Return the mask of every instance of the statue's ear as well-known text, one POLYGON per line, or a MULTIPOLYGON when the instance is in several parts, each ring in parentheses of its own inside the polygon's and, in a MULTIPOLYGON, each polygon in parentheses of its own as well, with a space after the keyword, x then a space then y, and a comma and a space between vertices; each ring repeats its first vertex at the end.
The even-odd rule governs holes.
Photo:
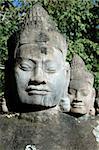
POLYGON ((90 107, 89 114, 89 115, 94 116, 95 116, 95 108, 93 106, 91 109, 90 107))
POLYGON ((61 98, 60 102, 59 106, 60 104, 60 110, 61 108, 62 112, 69 112, 70 110, 70 100, 68 96, 68 88, 70 80, 70 66, 68 62, 65 62, 65 69, 64 67, 65 74, 66 81, 65 79, 66 82, 65 83, 65 88, 63 94, 61 98))
POLYGON ((89 113, 89 114, 94 116, 95 114, 95 110, 94 106, 95 98, 96 92, 95 94, 95 89, 93 87, 92 92, 92 97, 91 101, 92 99, 90 108, 89 113))
POLYGON ((92 90, 92 104, 94 105, 96 94, 94 87, 92 90))
POLYGON ((70 66, 68 62, 65 62, 65 70, 66 82, 66 90, 67 92, 68 88, 70 81, 70 66))

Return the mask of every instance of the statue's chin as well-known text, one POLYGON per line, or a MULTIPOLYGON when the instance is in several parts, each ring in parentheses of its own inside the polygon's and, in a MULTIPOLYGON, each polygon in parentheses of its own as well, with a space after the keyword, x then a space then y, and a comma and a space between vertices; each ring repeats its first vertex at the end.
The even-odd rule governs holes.
POLYGON ((71 112, 77 114, 75 113, 79 114, 84 115, 87 113, 85 109, 86 108, 71 108, 71 112))
POLYGON ((37 105, 47 107, 52 107, 56 105, 57 105, 58 101, 55 100, 52 96, 48 95, 34 95, 30 96, 20 96, 20 102, 23 104, 33 105, 37 105))

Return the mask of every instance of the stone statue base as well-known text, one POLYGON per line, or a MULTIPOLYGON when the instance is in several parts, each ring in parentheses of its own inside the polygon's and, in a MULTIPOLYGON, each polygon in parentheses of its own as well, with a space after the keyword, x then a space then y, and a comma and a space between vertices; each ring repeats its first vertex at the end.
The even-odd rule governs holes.
POLYGON ((59 112, 56 116, 56 117, 52 115, 52 118, 50 119, 45 120, 33 119, 35 115, 32 116, 32 112, 30 116, 30 114, 23 114, 16 116, 15 115, 11 117, 11 115, 6 116, 2 115, 0 117, 0 150, 28 150, 25 148, 29 145, 34 146, 36 147, 32 150, 99 150, 99 148, 95 140, 95 138, 92 132, 94 127, 97 125, 96 119, 90 119, 86 121, 78 120, 73 117, 63 113, 59 112))

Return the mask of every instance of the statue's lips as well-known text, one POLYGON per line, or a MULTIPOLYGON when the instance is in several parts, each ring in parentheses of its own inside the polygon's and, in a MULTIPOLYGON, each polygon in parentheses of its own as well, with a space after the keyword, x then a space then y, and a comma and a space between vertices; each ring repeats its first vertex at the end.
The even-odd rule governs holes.
POLYGON ((28 95, 47 95, 50 91, 47 89, 35 88, 30 88, 32 87, 28 88, 26 91, 28 92, 28 95))
POLYGON ((80 108, 86 106, 82 103, 80 102, 76 103, 73 103, 71 104, 73 108, 80 108))

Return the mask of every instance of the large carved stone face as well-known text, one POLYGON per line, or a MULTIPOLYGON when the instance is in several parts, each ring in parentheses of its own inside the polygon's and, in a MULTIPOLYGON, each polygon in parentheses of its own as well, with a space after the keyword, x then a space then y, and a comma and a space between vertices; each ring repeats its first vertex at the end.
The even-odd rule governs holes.
POLYGON ((62 96, 66 82, 64 81, 66 80, 65 77, 64 62, 63 57, 61 52, 53 47, 49 47, 45 45, 37 46, 39 45, 28 44, 28 43, 20 46, 16 59, 15 68, 15 75, 17 87, 18 94, 21 102, 25 104, 31 104, 36 105, 47 106, 51 107, 57 105, 59 102, 62 96))
MULTIPOLYGON (((84 115, 85 114, 89 114, 94 115, 95 111, 94 113, 94 105, 95 95, 95 91, 91 85, 89 84, 91 83, 86 83, 88 82, 81 84, 80 83, 80 87, 79 84, 75 83, 77 84, 75 85, 79 85, 77 86, 69 89, 69 94, 71 102, 71 111, 72 113, 76 113, 84 115)), ((78 82, 80 81, 75 81, 78 82)))

